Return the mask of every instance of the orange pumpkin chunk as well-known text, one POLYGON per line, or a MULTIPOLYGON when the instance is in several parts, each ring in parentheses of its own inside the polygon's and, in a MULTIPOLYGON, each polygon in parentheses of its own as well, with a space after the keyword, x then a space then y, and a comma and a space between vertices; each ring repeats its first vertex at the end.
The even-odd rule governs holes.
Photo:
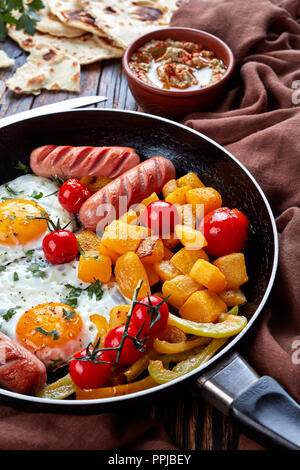
POLYGON ((182 306, 191 294, 195 292, 199 289, 199 285, 189 276, 184 275, 180 275, 170 280, 164 282, 162 289, 163 296, 165 297, 169 296, 167 302, 173 306, 178 309, 182 306))
POLYGON ((170 261, 173 265, 183 273, 188 275, 196 261, 201 258, 207 261, 209 260, 208 256, 203 249, 197 250, 187 250, 186 248, 182 248, 176 253, 172 257, 170 261))
POLYGON ((93 252, 86 252, 84 256, 82 254, 80 257, 78 267, 78 277, 82 282, 93 283, 96 279, 103 283, 107 283, 110 281, 112 273, 111 262, 111 258, 105 255, 101 255, 95 251, 93 252))
POLYGON ((182 318, 193 321, 198 322, 216 322, 220 314, 227 312, 227 306, 220 298, 216 293, 208 290, 200 290, 193 293, 187 300, 180 309, 179 312, 182 318))
POLYGON ((187 203, 192 204, 195 209, 203 205, 204 215, 211 211, 216 209, 222 206, 222 198, 219 192, 213 188, 209 187, 205 187, 201 188, 197 188, 187 191, 186 195, 186 199, 187 203))
POLYGON ((231 253, 233 254, 226 255, 215 260, 213 263, 223 274, 225 276, 227 283, 227 288, 232 289, 236 288, 248 281, 247 271, 246 269, 245 258, 243 253, 231 253))
POLYGON ((148 277, 144 266, 139 258, 135 252, 129 251, 121 256, 117 259, 114 272, 116 280, 123 295, 129 299, 132 299, 136 288, 140 280, 144 281, 143 282, 139 291, 138 300, 146 296, 151 293, 148 277))
POLYGON ((226 279, 223 273, 215 266, 209 262, 203 259, 199 258, 195 263, 192 268, 190 272, 190 276, 197 282, 203 285, 212 291, 216 292, 220 292, 226 288, 227 284, 226 279))

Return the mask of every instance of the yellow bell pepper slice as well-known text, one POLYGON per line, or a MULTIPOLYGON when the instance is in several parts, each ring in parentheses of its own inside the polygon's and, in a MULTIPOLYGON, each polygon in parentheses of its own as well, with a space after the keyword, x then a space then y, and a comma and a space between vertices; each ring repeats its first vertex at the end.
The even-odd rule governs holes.
POLYGON ((99 339, 100 337, 100 342, 99 347, 102 347, 104 343, 104 340, 109 330, 109 326, 108 322, 104 316, 98 314, 94 314, 90 316, 90 320, 96 325, 97 329, 97 336, 95 341, 95 345, 99 339))
POLYGON ((208 343, 209 342, 209 338, 202 337, 198 337, 193 339, 176 343, 172 343, 156 338, 153 343, 153 347, 158 353, 167 354, 173 354, 191 350, 208 343))
POLYGON ((124 375, 128 383, 132 382, 147 369, 150 360, 156 359, 159 357, 159 353, 153 349, 152 349, 139 359, 133 364, 124 371, 124 375))
POLYGON ((183 331, 188 334, 192 334, 197 336, 201 336, 213 338, 226 338, 235 335, 241 331, 246 325, 247 321, 246 317, 242 316, 232 315, 228 315, 225 320, 219 323, 199 323, 184 319, 176 316, 172 314, 169 314, 168 324, 171 325, 176 326, 183 331))
POLYGON ((157 385, 156 381, 149 376, 144 379, 136 382, 109 387, 105 387, 93 389, 77 389, 76 394, 76 399, 81 400, 107 398, 125 395, 137 392, 148 389, 157 385))
POLYGON ((77 387, 72 380, 69 374, 67 375, 40 390, 36 395, 40 398, 53 399, 63 399, 71 395, 77 391, 77 387))
POLYGON ((178 378, 195 369, 209 360, 222 345, 226 342, 227 338, 223 338, 221 339, 214 339, 204 348, 199 352, 184 361, 179 362, 172 370, 165 369, 162 361, 158 360, 154 361, 150 361, 148 368, 149 374, 158 384, 163 384, 171 381, 178 378))

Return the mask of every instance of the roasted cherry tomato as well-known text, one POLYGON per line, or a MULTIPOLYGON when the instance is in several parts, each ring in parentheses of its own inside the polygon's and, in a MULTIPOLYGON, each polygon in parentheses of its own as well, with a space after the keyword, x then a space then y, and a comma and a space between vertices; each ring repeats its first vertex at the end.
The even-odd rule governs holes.
POLYGON ((208 213, 203 219, 200 224, 199 229, 205 237, 208 244, 205 248, 205 251, 210 255, 214 257, 220 257, 231 253, 243 251, 247 243, 249 222, 247 217, 237 209, 231 209, 227 207, 222 207, 208 213))
POLYGON ((77 239, 75 235, 71 232, 67 230, 55 230, 50 232, 44 237, 42 245, 43 250, 46 258, 50 263, 55 264, 62 264, 70 262, 75 259, 78 253, 78 248, 77 239))
POLYGON ((87 352, 87 347, 74 355, 69 364, 69 372, 72 380, 79 388, 88 389, 97 388, 103 386, 110 378, 112 366, 108 355, 105 351, 94 354, 93 348, 88 348, 88 355, 87 352))
POLYGON ((77 179, 73 178, 68 180, 64 183, 62 185, 59 191, 58 195, 58 199, 60 203, 65 209, 71 213, 78 213, 81 206, 91 195, 91 192, 77 179))
MULTIPOLYGON (((142 357, 146 349, 140 350, 136 346, 133 339, 130 339, 137 337, 138 331, 135 327, 129 325, 127 333, 131 338, 126 338, 123 344, 120 356, 118 362, 120 364, 127 365, 132 364, 142 357)), ((104 348, 114 348, 119 346, 121 342, 125 329, 125 325, 121 325, 110 330, 105 339, 104 348)), ((108 350, 107 352, 112 362, 116 362, 117 358, 118 352, 117 350, 108 350)), ((144 338, 139 334, 139 340, 144 338)))
POLYGON ((156 335, 167 327, 168 322, 169 312, 168 307, 166 302, 162 303, 162 299, 159 297, 151 295, 138 301, 145 305, 136 305, 133 310, 130 323, 138 330, 142 327, 142 334, 145 336, 152 336, 156 335))
POLYGON ((143 220, 144 224, 150 228, 152 232, 158 235, 168 234, 174 232, 175 225, 179 223, 179 216, 178 212, 176 208, 173 204, 161 200, 157 200, 150 203, 146 208, 143 215, 143 220))

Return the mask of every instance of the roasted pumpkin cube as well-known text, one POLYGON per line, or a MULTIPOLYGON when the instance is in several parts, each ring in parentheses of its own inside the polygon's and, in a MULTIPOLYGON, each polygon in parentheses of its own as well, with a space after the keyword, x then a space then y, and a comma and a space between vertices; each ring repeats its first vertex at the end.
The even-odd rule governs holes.
POLYGON ((148 228, 140 226, 127 224, 119 220, 115 220, 108 225, 105 230, 102 237, 101 242, 103 245, 120 254, 123 254, 129 251, 136 251, 142 239, 146 238, 148 235, 148 228))
POLYGON ((164 234, 162 238, 162 239, 164 246, 170 250, 171 250, 177 247, 180 242, 179 238, 173 233, 169 234, 164 234))
POLYGON ((188 249, 195 250, 199 250, 206 246, 207 244, 206 240, 202 233, 199 231, 190 227, 181 225, 176 225, 175 227, 175 231, 176 235, 184 246, 188 249))
POLYGON ((160 281, 160 279, 154 265, 150 264, 144 264, 145 269, 148 277, 149 283, 149 284, 151 287, 156 284, 160 281))
POLYGON ((186 202, 193 205, 194 209, 201 209, 203 206, 203 211, 204 215, 211 211, 216 209, 222 206, 222 197, 218 191, 211 187, 204 187, 192 189, 186 192, 186 202))
POLYGON ((130 305, 121 305, 116 307, 115 307, 110 311, 109 324, 109 330, 110 330, 121 325, 126 323, 127 317, 130 307, 130 305))
POLYGON ((161 239, 156 237, 149 237, 142 240, 136 252, 138 256, 144 264, 145 263, 154 264, 160 261, 164 258, 164 245, 161 239))
POLYGON ((112 264, 116 264, 115 263, 117 259, 120 255, 112 250, 101 243, 100 244, 98 247, 98 250, 99 254, 109 256, 112 262, 112 264))
POLYGON ((173 257, 174 253, 168 248, 164 245, 164 260, 169 260, 173 257))
POLYGON ((179 224, 181 225, 188 226, 195 229, 196 227, 196 214, 193 208, 192 204, 185 204, 181 205, 176 206, 179 217, 179 224))
POLYGON ((181 273, 170 261, 166 260, 162 260, 161 262, 157 263, 154 265, 157 273, 161 281, 164 282, 173 278, 181 274, 181 273))
POLYGON ((165 201, 170 203, 173 204, 183 204, 187 202, 186 199, 186 193, 193 188, 189 185, 184 186, 179 188, 178 187, 171 193, 167 196, 166 195, 165 201))
POLYGON ((78 277, 82 282, 93 283, 96 279, 103 283, 107 283, 111 280, 112 270, 111 265, 112 263, 110 257, 105 255, 100 255, 97 251, 89 252, 91 251, 85 253, 85 255, 81 255, 79 260, 78 269, 78 277))
POLYGON ((134 210, 130 209, 129 210, 129 211, 125 213, 121 216, 119 218, 120 221, 125 223, 128 224, 132 224, 132 223, 137 221, 138 217, 138 215, 134 210))
POLYGON ((84 252, 97 250, 101 242, 101 238, 94 232, 89 230, 84 230, 76 235, 76 237, 80 245, 80 246, 84 252))
POLYGON ((231 289, 236 288, 248 281, 247 271, 246 269, 245 258, 243 253, 234 253, 227 255, 223 256, 215 260, 213 263, 216 267, 218 267, 225 277, 227 282, 227 289, 231 289))
POLYGON ((173 306, 178 309, 183 305, 190 295, 198 290, 199 286, 190 276, 186 275, 179 275, 172 279, 164 282, 162 289, 163 296, 165 297, 169 296, 167 301, 173 306))
POLYGON ((139 258, 135 252, 129 251, 118 258, 116 263, 114 272, 116 280, 123 295, 129 299, 132 299, 136 288, 140 280, 143 280, 138 296, 138 300, 150 294, 150 287, 148 277, 144 266, 139 258))
POLYGON ((180 309, 179 312, 182 318, 193 321, 202 323, 211 322, 216 322, 220 314, 228 312, 227 306, 219 296, 214 292, 204 289, 206 290, 199 290, 193 293, 186 301, 180 309))
POLYGON ((104 176, 85 176, 80 179, 81 183, 85 185, 90 192, 94 193, 101 189, 105 186, 112 181, 112 179, 108 177, 104 176))
POLYGON ((200 179, 195 173, 191 172, 190 172, 181 177, 177 180, 177 186, 180 187, 190 185, 192 189, 197 188, 205 187, 205 186, 200 179))
POLYGON ((233 307, 237 305, 242 305, 246 302, 246 298, 244 294, 239 287, 235 289, 231 289, 225 290, 219 293, 220 298, 225 302, 228 307, 233 307))
POLYGON ((171 179, 173 180, 169 180, 163 187, 162 191, 164 199, 170 194, 177 188, 177 183, 175 179, 171 179))
POLYGON ((141 201, 141 205, 146 206, 147 206, 151 203, 160 199, 159 198, 157 194, 158 193, 153 192, 150 196, 146 198, 141 201))
POLYGON ((210 290, 216 292, 220 292, 224 290, 227 286, 227 282, 225 277, 223 273, 214 265, 204 259, 199 258, 195 263, 192 268, 190 272, 190 276, 197 282, 206 287, 210 290))
POLYGON ((189 274, 193 266, 198 259, 201 258, 207 261, 210 259, 203 249, 199 250, 187 250, 186 248, 182 248, 176 253, 172 257, 170 261, 173 265, 183 273, 187 275, 189 274))

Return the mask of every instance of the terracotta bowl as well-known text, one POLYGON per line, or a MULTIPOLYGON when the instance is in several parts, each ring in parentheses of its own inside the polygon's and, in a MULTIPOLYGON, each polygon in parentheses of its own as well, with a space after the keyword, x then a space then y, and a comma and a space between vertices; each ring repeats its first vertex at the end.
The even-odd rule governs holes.
POLYGON ((230 48, 220 39, 206 32, 190 28, 186 28, 168 27, 148 33, 140 37, 131 44, 125 51, 122 62, 124 70, 126 74, 129 87, 133 96, 142 109, 149 113, 171 118, 180 118, 195 110, 200 112, 210 110, 217 102, 224 93, 226 89, 226 84, 234 69, 234 57, 230 48), (189 41, 202 44, 209 50, 214 51, 217 57, 222 60, 227 67, 227 71, 221 80, 206 87, 195 90, 181 90, 177 91, 160 89, 154 86, 148 84, 139 79, 131 70, 128 64, 133 53, 143 45, 153 39, 161 40, 172 39, 182 41, 189 41))

